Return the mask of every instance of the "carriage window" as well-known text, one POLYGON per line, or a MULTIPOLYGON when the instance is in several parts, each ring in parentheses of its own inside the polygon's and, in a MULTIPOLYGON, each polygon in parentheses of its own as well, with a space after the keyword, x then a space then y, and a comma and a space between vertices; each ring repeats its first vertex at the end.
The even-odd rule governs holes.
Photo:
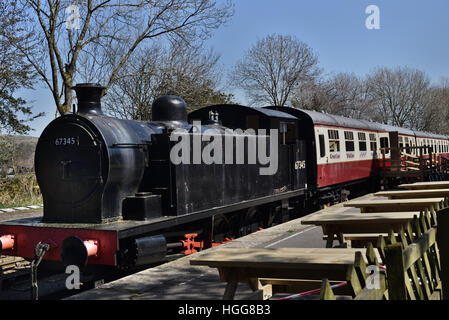
POLYGON ((410 154, 410 149, 409 146, 410 148, 409 139, 408 137, 405 137, 405 141, 406 153, 410 154))
POLYGON ((389 139, 386 137, 382 137, 384 138, 380 138, 380 147, 383 148, 389 148, 389 139))
POLYGON ((344 132, 345 138, 345 147, 347 152, 351 152, 355 150, 354 143, 354 137, 353 132, 347 131, 344 132))
POLYGON ((401 149, 404 145, 403 141, 403 137, 399 137, 398 141, 399 139, 399 146, 401 149))
MULTIPOLYGON (((380 138, 380 148, 384 148, 388 149, 389 147, 389 141, 388 137, 384 137, 380 138)), ((385 153, 389 153, 391 151, 387 150, 386 149, 385 153)))
POLYGON ((295 137, 296 132, 296 128, 294 123, 292 123, 280 122, 279 129, 280 137, 282 145, 283 144, 295 144, 296 142, 296 135, 295 137))
POLYGON ((366 134, 364 133, 360 133, 359 131, 358 135, 359 143, 359 151, 365 151, 367 150, 366 139, 366 134))
POLYGON ((377 145, 376 138, 375 134, 370 133, 369 135, 370 141, 370 150, 372 151, 376 151, 377 149, 377 145))
POLYGON ((340 147, 339 134, 338 130, 330 130, 328 131, 329 141, 329 151, 332 152, 338 152, 340 151, 340 147))
POLYGON ((320 153, 320 157, 324 157, 326 153, 325 148, 325 138, 323 134, 320 134, 319 137, 320 153))

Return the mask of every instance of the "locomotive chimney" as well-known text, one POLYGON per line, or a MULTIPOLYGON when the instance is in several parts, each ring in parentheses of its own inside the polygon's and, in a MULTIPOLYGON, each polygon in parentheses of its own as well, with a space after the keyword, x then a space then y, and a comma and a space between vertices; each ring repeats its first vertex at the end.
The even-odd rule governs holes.
POLYGON ((103 115, 101 107, 101 99, 103 90, 107 88, 100 85, 101 84, 87 83, 81 83, 71 88, 76 91, 76 94, 78 102, 78 107, 77 111, 78 113, 98 115, 103 115))

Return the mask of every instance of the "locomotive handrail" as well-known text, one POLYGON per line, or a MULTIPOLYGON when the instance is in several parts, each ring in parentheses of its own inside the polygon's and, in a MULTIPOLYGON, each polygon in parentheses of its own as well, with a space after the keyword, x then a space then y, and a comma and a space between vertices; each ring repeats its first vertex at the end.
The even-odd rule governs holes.
POLYGON ((132 143, 125 143, 113 144, 110 146, 108 147, 113 148, 145 148, 149 146, 150 146, 150 142, 146 143, 142 143, 140 144, 132 143))

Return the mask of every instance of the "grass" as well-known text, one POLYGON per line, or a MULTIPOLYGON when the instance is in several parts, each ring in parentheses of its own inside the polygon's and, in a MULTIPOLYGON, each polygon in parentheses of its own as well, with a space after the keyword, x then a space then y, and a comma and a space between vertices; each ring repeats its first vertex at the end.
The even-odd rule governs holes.
POLYGON ((32 173, 25 174, 17 175, 13 178, 0 179, 0 208, 9 208, 26 206, 40 204, 42 203, 42 198, 39 187, 37 183, 35 175, 32 173))

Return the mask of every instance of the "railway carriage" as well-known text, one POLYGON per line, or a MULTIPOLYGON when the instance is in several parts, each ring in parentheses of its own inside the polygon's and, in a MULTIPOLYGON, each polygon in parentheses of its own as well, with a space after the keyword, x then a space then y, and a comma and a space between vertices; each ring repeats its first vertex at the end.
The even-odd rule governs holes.
MULTIPOLYGON (((378 174, 382 166, 390 167, 392 158, 400 159, 400 148, 404 148, 411 155, 424 157, 424 159, 429 157, 429 150, 438 155, 449 158, 449 136, 417 131, 404 128, 387 125, 370 121, 354 119, 315 111, 286 107, 266 107, 290 114, 298 118, 298 138, 306 140, 308 152, 307 161, 310 168, 307 173, 309 188, 315 190, 315 197, 319 198, 320 203, 340 201, 345 198, 349 189, 356 190, 364 183, 373 184, 373 180, 378 174), (418 154, 418 150, 408 147, 427 146, 431 148, 424 150, 422 155, 418 154)), ((369 186, 364 185, 363 190, 368 190, 369 186)))

